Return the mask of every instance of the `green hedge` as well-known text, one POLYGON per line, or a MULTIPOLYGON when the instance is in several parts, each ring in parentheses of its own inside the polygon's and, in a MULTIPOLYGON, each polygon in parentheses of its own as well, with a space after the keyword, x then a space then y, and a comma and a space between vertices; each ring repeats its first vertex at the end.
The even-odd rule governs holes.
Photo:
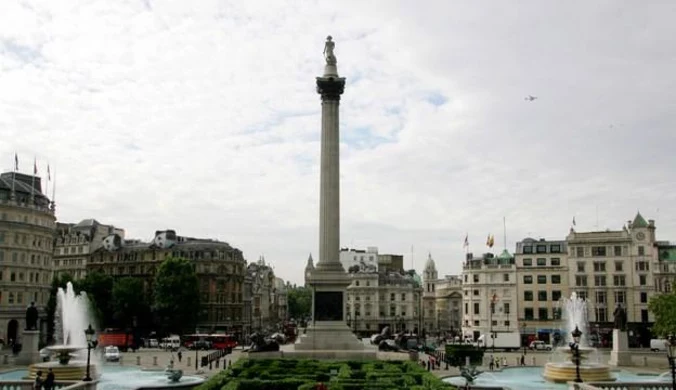
POLYGON ((430 390, 455 389, 452 385, 445 383, 413 362, 393 361, 327 361, 284 359, 252 360, 241 359, 230 368, 219 373, 198 387, 198 390, 313 390, 318 382, 326 383, 329 390, 340 390, 421 389, 430 390))

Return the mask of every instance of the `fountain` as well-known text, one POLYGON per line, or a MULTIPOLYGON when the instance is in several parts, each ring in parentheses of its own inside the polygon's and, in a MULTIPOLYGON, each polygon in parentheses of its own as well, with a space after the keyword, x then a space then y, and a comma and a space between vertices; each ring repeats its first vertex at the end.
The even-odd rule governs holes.
MULTIPOLYGON (((55 337, 57 344, 46 348, 59 359, 54 362, 43 362, 30 365, 28 379, 34 379, 38 371, 45 373, 50 369, 54 372, 56 380, 80 380, 85 376, 87 367, 86 355, 87 343, 85 330, 91 322, 89 315, 89 301, 85 292, 76 294, 70 281, 65 289, 59 288, 57 292, 57 305, 55 315, 55 337)), ((90 364, 91 375, 94 379, 98 377, 97 364, 90 364)))
POLYGON ((578 367, 575 363, 575 349, 579 354, 579 372, 580 376, 583 381, 611 381, 615 380, 611 374, 609 366, 607 365, 589 361, 589 356, 592 352, 596 352, 596 348, 589 347, 588 336, 587 302, 583 299, 579 298, 575 292, 573 292, 570 299, 563 298, 562 302, 565 325, 563 330, 566 337, 566 341, 569 346, 556 348, 557 352, 563 354, 567 357, 567 361, 561 362, 550 362, 546 364, 543 375, 548 381, 560 383, 576 380, 578 367), (579 340, 573 340, 573 330, 580 333, 579 340), (570 348, 574 346, 577 348, 570 348))

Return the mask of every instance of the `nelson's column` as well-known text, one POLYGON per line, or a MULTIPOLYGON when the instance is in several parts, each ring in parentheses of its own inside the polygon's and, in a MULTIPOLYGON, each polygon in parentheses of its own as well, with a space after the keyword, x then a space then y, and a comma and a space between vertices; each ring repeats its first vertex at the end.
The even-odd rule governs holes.
POLYGON ((324 51, 326 63, 323 76, 316 78, 317 92, 321 95, 322 105, 321 140, 320 203, 319 260, 315 267, 305 275, 307 284, 313 288, 313 321, 308 327, 306 334, 301 336, 295 347, 295 351, 317 358, 373 358, 375 351, 365 351, 364 345, 351 331, 346 322, 346 288, 351 282, 339 260, 340 240, 339 131, 339 101, 345 85, 345 78, 338 77, 337 62, 334 52, 335 45, 330 35, 326 41, 324 51))

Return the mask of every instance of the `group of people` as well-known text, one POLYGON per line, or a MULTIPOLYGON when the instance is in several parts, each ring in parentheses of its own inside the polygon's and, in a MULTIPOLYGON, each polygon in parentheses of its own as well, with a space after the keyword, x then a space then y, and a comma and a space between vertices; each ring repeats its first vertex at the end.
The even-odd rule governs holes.
MULTIPOLYGON (((489 370, 493 371, 495 369, 500 369, 501 366, 504 367, 508 366, 507 359, 507 358, 503 356, 502 358, 498 357, 494 357, 491 355, 488 366, 489 370)), ((526 366, 525 359, 525 355, 522 354, 519 360, 519 364, 522 366, 526 366)))
POLYGON ((34 390, 53 390, 55 387, 55 376, 51 368, 50 368, 45 379, 42 378, 42 371, 37 371, 34 385, 34 390))

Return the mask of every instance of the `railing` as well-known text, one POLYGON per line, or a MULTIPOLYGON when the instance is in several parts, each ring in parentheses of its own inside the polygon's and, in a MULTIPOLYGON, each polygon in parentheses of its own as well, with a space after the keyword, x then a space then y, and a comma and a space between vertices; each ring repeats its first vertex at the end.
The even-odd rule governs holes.
POLYGON ((568 384, 570 390, 673 390, 672 385, 668 383, 648 382, 595 382, 581 383, 569 382, 568 384))

